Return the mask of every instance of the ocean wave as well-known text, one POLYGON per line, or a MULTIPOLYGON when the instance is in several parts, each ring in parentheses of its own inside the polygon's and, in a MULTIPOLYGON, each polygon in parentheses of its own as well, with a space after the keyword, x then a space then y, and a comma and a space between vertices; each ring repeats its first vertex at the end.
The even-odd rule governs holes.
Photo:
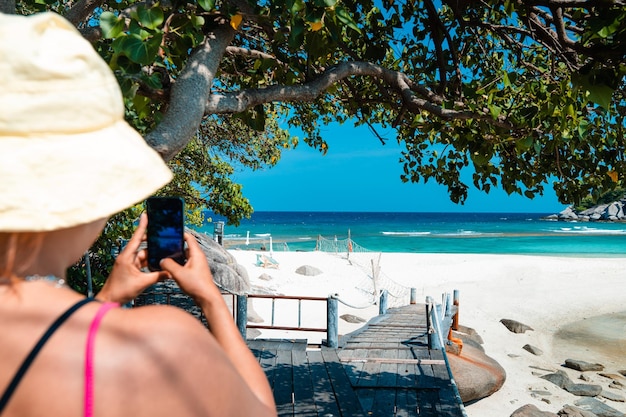
POLYGON ((384 234, 382 235, 395 236, 409 236, 407 237, 416 236, 428 235, 432 234, 432 233, 428 231, 418 232, 398 232, 384 231, 380 233, 384 234))

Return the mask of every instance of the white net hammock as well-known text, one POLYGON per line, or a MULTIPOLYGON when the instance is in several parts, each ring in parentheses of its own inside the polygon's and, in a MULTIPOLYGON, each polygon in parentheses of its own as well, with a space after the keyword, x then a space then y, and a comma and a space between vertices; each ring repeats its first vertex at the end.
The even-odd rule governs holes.
POLYGON ((346 239, 330 238, 326 238, 320 235, 317 240, 316 247, 316 251, 332 254, 346 260, 353 266, 361 270, 363 277, 357 285, 358 289, 371 296, 371 303, 367 306, 377 303, 380 293, 385 289, 388 294, 388 307, 396 307, 407 305, 410 300, 410 288, 396 282, 383 271, 380 267, 380 260, 382 253, 369 250, 358 244, 351 239, 350 234, 346 239))

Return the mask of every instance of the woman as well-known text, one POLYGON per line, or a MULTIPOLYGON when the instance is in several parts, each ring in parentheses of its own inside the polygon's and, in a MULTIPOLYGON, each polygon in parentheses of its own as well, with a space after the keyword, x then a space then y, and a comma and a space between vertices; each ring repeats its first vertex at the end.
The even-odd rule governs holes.
POLYGON ((142 215, 136 232, 120 255, 97 300, 86 299, 64 285, 65 271, 87 250, 101 232, 109 216, 144 199, 171 180, 171 173, 161 159, 123 119, 123 101, 116 81, 108 67, 70 23, 55 14, 45 13, 28 17, 0 15, 0 56, 11 58, 0 60, 0 334, 0 416, 56 416, 270 416, 276 414, 272 393, 262 369, 241 338, 220 293, 213 282, 207 261, 195 240, 187 234, 188 260, 183 266, 168 258, 161 261, 162 272, 141 272, 146 262, 144 250, 139 250, 149 219, 142 215), (172 278, 199 304, 209 323, 210 332, 186 312, 169 306, 153 306, 127 310, 117 306, 137 296, 146 287, 165 278, 172 278))

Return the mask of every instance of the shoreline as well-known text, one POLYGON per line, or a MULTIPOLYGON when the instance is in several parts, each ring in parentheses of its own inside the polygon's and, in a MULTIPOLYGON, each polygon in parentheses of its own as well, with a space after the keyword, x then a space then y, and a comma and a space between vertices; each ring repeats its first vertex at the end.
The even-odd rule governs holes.
MULTIPOLYGON (((273 252, 272 256, 279 264, 277 270, 255 266, 256 254, 270 254, 258 251, 228 250, 247 271, 254 289, 289 295, 325 296, 335 292, 354 305, 361 306, 369 301, 363 287, 371 284, 371 258, 380 256, 381 277, 398 285, 395 292, 405 292, 397 288, 416 288, 418 302, 423 302, 428 295, 439 301, 442 294, 459 290, 459 324, 475 329, 484 341, 485 353, 494 359, 506 370, 507 380, 499 392, 465 407, 469 417, 506 417, 524 404, 532 404, 544 411, 557 412, 566 404, 573 404, 579 398, 538 376, 562 369, 576 382, 582 373, 562 367, 566 359, 589 360, 589 345, 597 344, 597 340, 582 339, 582 344, 555 338, 558 331, 607 314, 626 314, 622 288, 626 288, 624 273, 626 257, 565 257, 559 256, 401 253, 395 252, 351 254, 352 259, 319 252, 273 252), (500 319, 514 319, 535 329, 522 334, 511 333, 500 323, 500 319), (311 265, 321 270, 322 274, 312 277, 299 276, 294 270, 303 265, 311 265), (521 348, 528 343, 544 352, 538 357, 521 348)), ((359 310, 345 306, 340 306, 340 315, 349 314, 368 320, 378 314, 377 305, 359 310)), ((615 343, 626 359, 626 321, 622 330, 618 319, 615 343)), ((615 373, 626 368, 626 361, 613 360, 609 362, 607 357, 605 372, 615 373)), ((361 327, 364 323, 350 323, 340 320, 340 334, 346 334, 361 327)), ((593 376, 592 381, 619 395, 626 396, 626 391, 607 388, 609 379, 593 376)), ((266 333, 261 337, 311 338, 312 335, 279 332, 273 335, 266 333)), ((254 308, 266 321, 268 317, 268 309, 255 301, 254 308)), ((605 401, 614 408, 626 414, 626 402, 605 401)), ((325 313, 319 311, 307 312, 303 310, 303 318, 325 317, 325 313)), ((283 320, 296 313, 293 305, 280 314, 283 320)))

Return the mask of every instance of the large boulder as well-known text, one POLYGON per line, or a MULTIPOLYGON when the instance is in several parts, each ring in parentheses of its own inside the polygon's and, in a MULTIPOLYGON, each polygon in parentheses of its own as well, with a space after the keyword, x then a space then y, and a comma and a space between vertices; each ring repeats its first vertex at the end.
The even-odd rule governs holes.
POLYGON ((217 243, 212 238, 205 234, 197 232, 191 229, 185 230, 194 236, 205 254, 209 263, 215 284, 221 289, 232 294, 242 295, 249 292, 250 288, 250 283, 246 268, 238 264, 234 256, 227 251, 224 247, 217 243))
POLYGON ((482 349, 473 345, 468 343, 463 345, 460 355, 448 353, 448 359, 452 373, 456 382, 463 403, 475 401, 486 397, 494 393, 500 389, 504 383, 506 378, 506 373, 503 367, 492 358, 486 355, 482 349))

